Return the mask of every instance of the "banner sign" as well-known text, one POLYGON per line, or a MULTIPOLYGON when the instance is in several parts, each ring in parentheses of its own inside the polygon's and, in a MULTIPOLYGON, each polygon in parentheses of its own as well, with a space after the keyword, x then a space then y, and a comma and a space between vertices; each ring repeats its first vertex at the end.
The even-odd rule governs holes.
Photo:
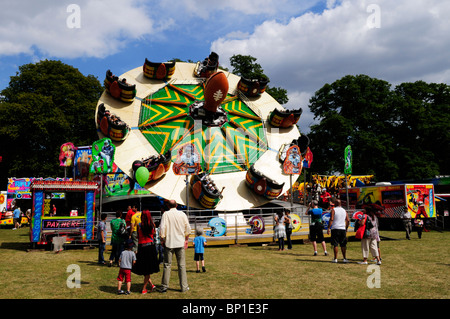
POLYGON ((311 168, 311 164, 313 160, 313 154, 309 147, 307 147, 307 150, 305 156, 304 154, 303 163, 303 168, 307 168, 307 169, 311 168))
POLYGON ((436 210, 435 203, 434 188, 432 184, 428 185, 406 184, 407 205, 409 210, 412 218, 427 218, 436 217, 436 210))
POLYGON ((90 173, 99 174, 111 173, 113 170, 113 166, 115 150, 115 147, 110 138, 104 138, 93 143, 92 148, 92 162, 90 166, 90 173))
POLYGON ((300 174, 302 170, 302 161, 300 149, 297 145, 293 145, 288 149, 286 153, 286 157, 283 164, 283 170, 285 174, 300 174))
POLYGON ((69 167, 73 166, 76 150, 77 149, 74 145, 74 144, 69 142, 69 143, 62 144, 61 148, 60 149, 59 162, 60 160, 60 166, 65 167, 69 167))
POLYGON ((349 175, 353 174, 352 173, 352 152, 351 147, 349 144, 345 149, 345 161, 344 174, 349 175))

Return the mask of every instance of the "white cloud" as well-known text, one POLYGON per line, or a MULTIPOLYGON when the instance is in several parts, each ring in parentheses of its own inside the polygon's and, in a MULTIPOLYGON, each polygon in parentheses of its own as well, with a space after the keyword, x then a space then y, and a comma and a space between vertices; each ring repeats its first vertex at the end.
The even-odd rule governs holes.
POLYGON ((253 31, 245 38, 236 38, 222 37, 213 42, 211 49, 219 54, 223 63, 235 54, 253 55, 270 78, 272 86, 280 86, 286 88, 291 100, 287 107, 292 108, 304 107, 303 117, 307 117, 307 104, 295 105, 296 101, 305 103, 305 99, 298 98, 312 95, 326 83, 331 83, 348 74, 365 74, 385 80, 393 84, 409 81, 424 80, 436 82, 450 82, 450 59, 448 53, 450 49, 450 18, 450 2, 437 0, 420 0, 416 1, 400 0, 395 1, 387 0, 345 0, 341 1, 327 1, 327 8, 321 13, 305 13, 286 22, 268 20, 255 27, 253 31))
POLYGON ((7 0, 2 6, 0 34, 0 55, 10 55, 24 53, 32 55, 38 51, 42 54, 53 57, 103 57, 117 52, 127 44, 134 40, 147 36, 158 31, 152 20, 147 17, 145 4, 141 1, 128 2, 119 0, 99 1, 80 0, 76 2, 79 8, 79 16, 74 16, 77 11, 66 11, 71 2, 67 1, 58 1, 56 5, 54 1, 35 1, 31 0, 21 1, 7 0), (71 21, 80 21, 80 28, 71 28, 71 21))
POLYGON ((60 58, 103 57, 119 52, 132 42, 142 41, 138 44, 157 40, 170 41, 178 36, 192 37, 193 41, 211 41, 211 37, 231 33, 235 36, 246 33, 249 27, 253 28, 253 24, 268 18, 287 19, 293 14, 298 14, 322 0, 307 0, 299 2, 294 0, 231 0, 227 1, 217 0, 162 0, 156 1, 134 0, 130 1, 118 0, 64 0, 60 1, 44 0, 37 1, 33 0, 3 0, 0 15, 0 56, 9 56, 23 53, 27 54, 60 58), (72 4, 80 9, 80 28, 70 28, 70 24, 76 12, 67 10, 72 4))
POLYGON ((164 8, 177 8, 176 10, 172 10, 171 14, 175 15, 194 16, 206 20, 218 12, 223 16, 227 17, 234 12, 239 12, 245 18, 253 16, 262 15, 270 18, 270 16, 279 18, 285 16, 300 13, 322 1, 318 0, 304 0, 300 1, 296 0, 229 0, 225 1, 221 0, 170 0, 172 1, 163 1, 159 4, 164 8))

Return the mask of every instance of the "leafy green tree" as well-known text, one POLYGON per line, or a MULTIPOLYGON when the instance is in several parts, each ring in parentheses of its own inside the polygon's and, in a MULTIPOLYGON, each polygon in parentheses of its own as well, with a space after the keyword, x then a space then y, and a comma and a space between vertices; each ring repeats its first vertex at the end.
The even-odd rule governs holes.
POLYGON ((247 55, 243 55, 237 54, 239 55, 233 55, 230 59, 230 64, 233 68, 232 73, 249 79, 256 78, 263 76, 266 77, 262 68, 260 64, 256 63, 257 59, 251 56, 247 55))
MULTIPOLYGON (((248 79, 263 78, 269 79, 264 73, 264 71, 260 64, 256 63, 257 59, 249 55, 233 55, 230 59, 230 64, 233 68, 232 73, 248 79)), ((268 84, 266 87, 266 92, 272 96, 277 102, 281 104, 285 104, 289 101, 287 93, 287 90, 279 87, 270 87, 268 84)))
POLYGON ((287 90, 283 88, 279 87, 273 87, 267 86, 266 88, 266 92, 274 98, 278 103, 282 105, 288 103, 289 99, 287 94, 287 90))
POLYGON ((394 91, 395 95, 393 107, 393 114, 395 118, 395 135, 397 143, 396 161, 403 164, 400 168, 400 175, 407 179, 432 177, 436 175, 450 174, 450 166, 447 161, 450 153, 450 87, 446 84, 426 83, 422 81, 417 81, 413 83, 403 83, 397 86, 394 91))
POLYGON ((371 78, 365 75, 347 76, 330 84, 326 84, 310 99, 310 108, 316 119, 320 119, 320 123, 311 127, 311 131, 309 135, 311 142, 310 146, 314 155, 314 170, 325 173, 342 172, 344 167, 344 150, 347 145, 351 145, 353 153, 353 174, 373 174, 379 171, 382 178, 395 175, 398 168, 389 156, 393 148, 393 144, 389 129, 390 118, 389 114, 390 84, 385 81, 371 78))
POLYGON ((352 76, 348 75, 330 84, 325 84, 310 100, 310 108, 319 124, 313 125, 309 135, 314 158, 313 169, 319 173, 328 174, 343 172, 344 162, 344 148, 351 144, 353 153, 353 174, 374 174, 379 181, 402 179, 425 179, 440 174, 450 173, 444 154, 450 154, 450 130, 449 113, 450 101, 449 86, 445 84, 427 84, 421 81, 413 83, 403 83, 393 90, 388 82, 363 75, 352 76))
POLYGON ((84 76, 75 68, 59 61, 44 60, 34 64, 21 65, 16 75, 11 77, 9 86, 1 92, 0 107, 0 154, 4 158, 0 166, 0 185, 4 190, 8 177, 55 177, 63 175, 63 170, 59 166, 58 158, 60 147, 63 143, 71 142, 78 146, 85 145, 90 145, 98 138, 95 123, 95 113, 96 105, 103 89, 99 81, 92 75, 84 76))

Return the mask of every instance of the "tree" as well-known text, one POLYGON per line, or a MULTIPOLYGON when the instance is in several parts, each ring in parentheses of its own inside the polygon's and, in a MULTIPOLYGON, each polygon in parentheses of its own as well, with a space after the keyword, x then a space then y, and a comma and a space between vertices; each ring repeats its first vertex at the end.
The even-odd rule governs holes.
POLYGON ((233 68, 232 73, 250 79, 254 78, 258 78, 262 76, 266 77, 262 68, 260 64, 256 63, 257 59, 249 55, 243 55, 237 54, 239 55, 233 55, 230 59, 230 64, 233 68))
POLYGON ((312 126, 309 136, 311 141, 310 146, 314 154, 314 169, 320 173, 329 174, 343 171, 344 163, 344 148, 351 144, 353 153, 353 174, 375 174, 378 180, 415 179, 429 178, 439 174, 449 174, 448 166, 445 162, 445 157, 438 154, 449 154, 450 136, 449 112, 450 100, 449 87, 444 84, 428 84, 421 82, 400 84, 393 90, 388 82, 363 75, 352 76, 348 75, 330 84, 326 84, 311 97, 309 107, 320 123, 312 126))
POLYGON ((383 175, 394 175, 397 168, 387 155, 392 151, 392 144, 388 125, 389 121, 388 102, 390 98, 390 83, 363 75, 357 76, 347 76, 331 84, 326 84, 311 98, 309 106, 315 117, 321 120, 320 124, 313 125, 309 135, 311 142, 311 149, 314 154, 315 168, 326 173, 342 172, 344 165, 344 150, 347 145, 351 145, 353 153, 353 169, 355 174, 373 174, 379 164, 383 163, 383 175))
MULTIPOLYGON (((269 79, 265 74, 260 64, 256 63, 257 59, 249 55, 233 55, 230 59, 230 64, 233 68, 232 73, 245 78, 249 79, 262 78, 269 79)), ((277 102, 281 104, 285 104, 289 101, 287 93, 287 90, 279 87, 270 87, 268 84, 266 87, 266 92, 272 96, 277 102)))
POLYGON ((396 120, 396 147, 399 151, 395 154, 396 161, 403 164, 400 168, 400 175, 407 179, 411 179, 418 176, 423 177, 431 177, 450 173, 450 165, 448 165, 448 156, 450 152, 450 87, 446 84, 426 83, 422 81, 417 81, 413 83, 402 83, 394 89, 395 96, 393 109, 396 120))
POLYGON ((16 75, 12 76, 8 87, 1 92, 0 109, 0 149, 4 160, 0 165, 0 182, 4 190, 8 177, 56 177, 61 175, 58 159, 60 147, 64 142, 71 142, 77 145, 90 145, 98 138, 95 123, 95 113, 96 105, 103 89, 99 81, 92 75, 85 76, 76 69, 59 61, 44 60, 34 64, 27 64, 19 67, 19 71, 16 75))

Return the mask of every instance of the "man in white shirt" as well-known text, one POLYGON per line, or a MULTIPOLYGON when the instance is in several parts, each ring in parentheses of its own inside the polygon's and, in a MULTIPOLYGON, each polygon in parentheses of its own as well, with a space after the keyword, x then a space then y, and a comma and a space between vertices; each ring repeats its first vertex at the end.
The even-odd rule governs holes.
POLYGON ((338 246, 340 246, 343 257, 343 262, 345 263, 349 261, 346 258, 347 231, 349 224, 349 218, 347 212, 341 206, 341 202, 339 199, 335 199, 334 204, 331 209, 331 215, 328 226, 327 234, 330 234, 330 228, 331 230, 331 244, 334 248, 334 258, 331 262, 337 263, 338 246))
POLYGON ((178 275, 182 292, 185 292, 189 290, 187 279, 186 269, 185 250, 187 246, 188 239, 191 232, 191 228, 187 217, 185 213, 176 209, 177 205, 174 200, 170 200, 168 203, 169 210, 163 213, 160 224, 160 233, 161 243, 165 246, 164 253, 163 271, 162 282, 162 286, 159 291, 163 293, 168 291, 173 253, 176 256, 178 265, 178 275))

